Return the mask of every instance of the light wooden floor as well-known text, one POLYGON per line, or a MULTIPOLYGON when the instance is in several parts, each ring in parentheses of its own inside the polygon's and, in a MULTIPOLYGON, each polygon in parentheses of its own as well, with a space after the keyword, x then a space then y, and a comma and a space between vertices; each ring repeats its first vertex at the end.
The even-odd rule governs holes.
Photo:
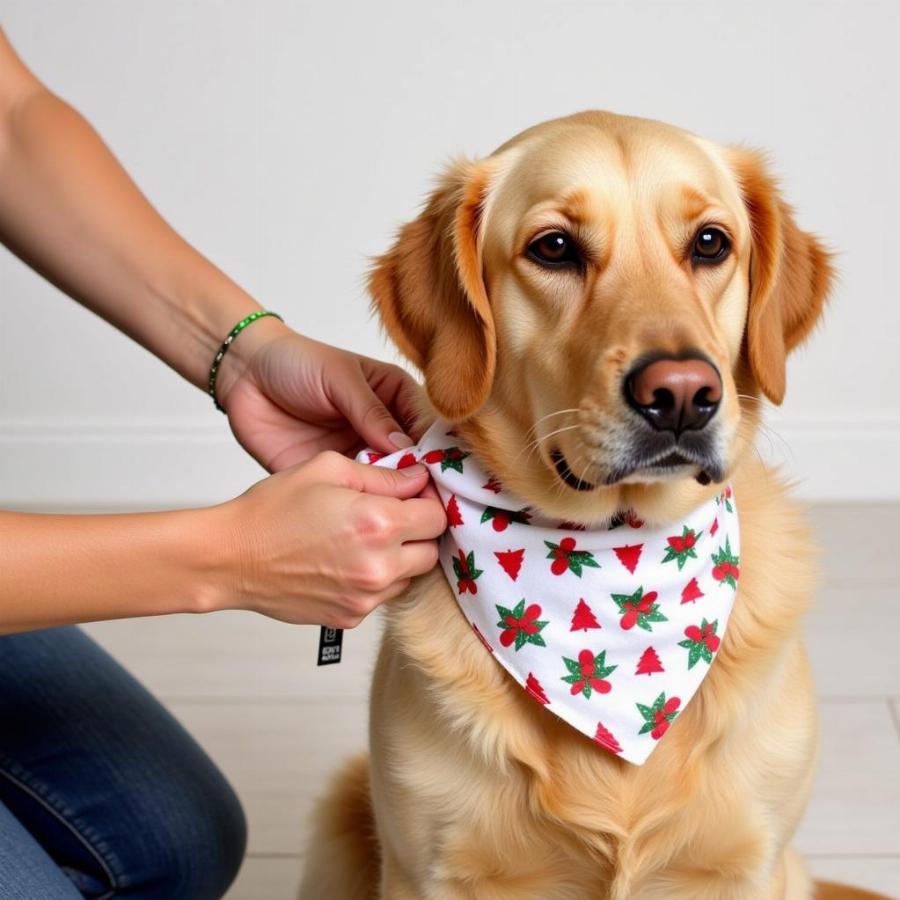
MULTIPOLYGON (((315 668, 317 629, 290 627, 249 614, 225 613, 213 616, 121 621, 90 626, 89 631, 150 686, 199 739, 235 784, 245 804, 250 824, 249 856, 228 900, 287 900, 293 896, 300 868, 300 851, 309 804, 341 757, 365 746, 366 693, 378 630, 375 620, 345 636, 345 661, 338 666, 315 668)), ((796 842, 818 874, 900 896, 900 506, 821 506, 813 511, 824 549, 824 584, 808 624, 808 641, 821 701, 822 753, 815 794, 796 842)))

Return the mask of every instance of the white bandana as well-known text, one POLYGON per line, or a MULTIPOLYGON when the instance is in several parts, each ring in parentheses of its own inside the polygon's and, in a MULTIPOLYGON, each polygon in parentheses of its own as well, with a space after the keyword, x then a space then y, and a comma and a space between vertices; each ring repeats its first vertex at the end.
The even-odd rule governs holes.
POLYGON ((733 605, 739 576, 739 537, 737 515, 730 487, 673 525, 652 529, 631 515, 597 530, 540 516, 504 490, 498 480, 484 472, 447 423, 438 420, 415 447, 383 457, 369 450, 359 454, 359 461, 400 468, 422 461, 428 468, 446 508, 449 526, 441 541, 441 563, 461 609, 484 645, 509 674, 539 703, 608 750, 635 764, 642 764, 695 693, 715 658, 733 605))

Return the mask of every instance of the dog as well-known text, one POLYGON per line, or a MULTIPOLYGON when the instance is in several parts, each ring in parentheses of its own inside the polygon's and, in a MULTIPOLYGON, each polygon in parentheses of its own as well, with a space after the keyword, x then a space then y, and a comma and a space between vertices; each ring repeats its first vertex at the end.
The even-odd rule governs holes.
POLYGON ((371 691, 371 754, 346 765, 316 814, 300 897, 342 900, 585 900, 741 900, 874 897, 863 891, 814 883, 790 842, 808 799, 816 758, 815 698, 799 629, 815 583, 814 553, 805 517, 752 449, 763 398, 780 405, 785 394, 785 359, 818 322, 834 278, 832 256, 818 238, 800 229, 759 152, 718 144, 663 123, 604 112, 586 112, 528 128, 483 160, 452 163, 418 219, 403 227, 393 248, 377 260, 369 280, 374 305, 395 345, 422 371, 431 411, 447 420, 478 460, 531 509, 573 523, 608 523, 625 514, 652 523, 672 523, 731 484, 741 510, 741 578, 726 636, 703 683, 644 765, 633 765, 602 748, 530 698, 482 648, 440 569, 418 579, 402 597, 387 605, 385 631, 371 691))

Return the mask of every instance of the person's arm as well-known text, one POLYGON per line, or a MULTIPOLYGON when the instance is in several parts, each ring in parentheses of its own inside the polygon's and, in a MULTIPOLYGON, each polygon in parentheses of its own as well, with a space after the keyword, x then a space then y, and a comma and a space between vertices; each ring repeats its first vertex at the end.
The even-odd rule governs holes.
MULTIPOLYGON (((87 121, 79 113, 45 88, 21 61, 0 28, 0 241, 62 290, 138 341, 198 387, 205 388, 212 359, 230 328, 261 305, 183 239, 156 212, 87 121)), ((257 321, 236 339, 221 365, 217 395, 241 444, 271 472, 298 463, 327 448, 350 453, 366 443, 386 452, 411 443, 404 435, 415 416, 416 384, 400 368, 325 345, 298 334, 271 317, 257 321)))
POLYGON ((54 515, 0 512, 0 634, 88 621, 183 612, 196 613, 243 607, 287 622, 351 628, 382 601, 401 593, 412 576, 432 569, 438 557, 434 539, 446 525, 439 503, 416 497, 428 480, 424 465, 398 471, 357 464, 334 453, 322 453, 314 461, 266 478, 238 498, 212 508, 153 513, 113 515, 54 515))

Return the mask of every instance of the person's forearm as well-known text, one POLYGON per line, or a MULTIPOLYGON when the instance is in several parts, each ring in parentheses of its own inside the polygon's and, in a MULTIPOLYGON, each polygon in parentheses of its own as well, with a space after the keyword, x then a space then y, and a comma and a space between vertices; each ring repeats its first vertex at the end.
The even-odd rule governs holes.
MULTIPOLYGON (((76 111, 45 89, 21 63, 0 30, 0 241, 61 289, 135 339, 198 387, 205 386, 212 357, 231 326, 260 305, 186 242, 155 211, 93 129, 76 111)), ((235 358, 250 345, 235 342, 235 358)), ((264 326, 267 331, 279 328, 273 319, 264 326)))
POLYGON ((202 612, 218 608, 227 593, 228 551, 213 539, 216 534, 221 542, 221 532, 210 519, 215 516, 214 509, 119 515, 53 515, 0 512, 0 634, 89 621, 180 612, 202 612))

